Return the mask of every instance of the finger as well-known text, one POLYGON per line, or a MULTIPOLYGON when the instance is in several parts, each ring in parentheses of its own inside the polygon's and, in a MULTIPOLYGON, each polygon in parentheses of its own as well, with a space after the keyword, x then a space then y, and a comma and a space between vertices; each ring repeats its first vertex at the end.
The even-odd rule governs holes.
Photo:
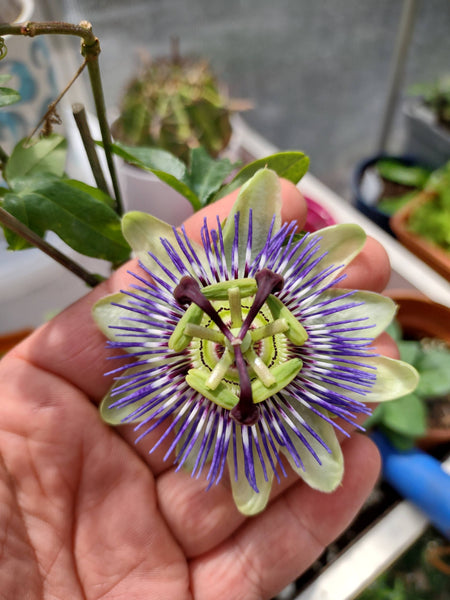
POLYGON ((348 526, 372 489, 379 472, 379 455, 371 440, 362 436, 357 436, 344 444, 346 468, 343 484, 333 494, 322 494, 300 483, 291 488, 258 517, 251 519, 236 533, 215 549, 191 561, 193 595, 198 600, 213 598, 217 600, 254 598, 269 599, 309 567, 322 552, 324 548, 348 526))
POLYGON ((362 250, 348 266, 345 270, 346 278, 339 283, 336 287, 367 290, 377 292, 382 292, 387 285, 390 277, 390 262, 386 251, 382 245, 373 238, 368 237, 362 250))

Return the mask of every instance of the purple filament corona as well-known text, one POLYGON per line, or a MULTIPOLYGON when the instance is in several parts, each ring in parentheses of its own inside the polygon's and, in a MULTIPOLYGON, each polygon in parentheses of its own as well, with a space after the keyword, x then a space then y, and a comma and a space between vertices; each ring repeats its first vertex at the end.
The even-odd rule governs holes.
POLYGON ((361 316, 348 317, 361 304, 352 300, 351 293, 321 298, 340 278, 341 265, 319 267, 328 253, 320 245, 320 235, 295 236, 295 224, 286 224, 274 233, 274 220, 264 246, 255 254, 252 245, 252 214, 246 240, 240 240, 239 215, 236 215, 234 240, 229 258, 225 253, 221 227, 210 231, 205 220, 201 233, 204 256, 200 257, 184 231, 174 231, 176 245, 165 239, 161 239, 161 255, 149 254, 156 267, 166 275, 165 281, 140 262, 141 272, 134 275, 136 282, 126 293, 126 301, 118 304, 123 310, 122 324, 113 326, 117 340, 109 343, 110 347, 127 351, 124 356, 131 357, 131 363, 113 370, 117 380, 110 399, 110 409, 127 409, 123 422, 136 422, 141 439, 164 424, 163 432, 151 452, 168 438, 171 442, 165 457, 172 456, 179 469, 187 463, 194 477, 205 474, 210 486, 220 481, 228 459, 235 478, 244 476, 254 490, 258 492, 256 470, 261 469, 266 482, 272 473, 276 479, 286 474, 280 455, 288 453, 296 468, 305 468, 298 449, 298 442, 320 465, 320 460, 313 446, 316 442, 329 453, 327 443, 308 421, 308 413, 339 430, 344 431, 334 417, 356 426, 357 414, 370 414, 363 402, 376 381, 376 371, 364 361, 372 356, 370 328, 361 316), (235 366, 239 375, 240 403, 232 411, 212 401, 188 385, 185 378, 193 363, 190 346, 178 352, 169 347, 170 338, 191 302, 197 304, 230 342, 230 326, 224 323, 215 307, 202 293, 202 287, 247 276, 256 279, 258 288, 244 317, 241 331, 243 339, 270 293, 276 296, 306 330, 308 337, 301 347, 288 342, 284 348, 289 358, 301 359, 302 367, 292 381, 256 406, 252 401, 250 376, 240 349, 235 352, 235 366), (244 257, 239 256, 239 247, 243 248, 244 257))

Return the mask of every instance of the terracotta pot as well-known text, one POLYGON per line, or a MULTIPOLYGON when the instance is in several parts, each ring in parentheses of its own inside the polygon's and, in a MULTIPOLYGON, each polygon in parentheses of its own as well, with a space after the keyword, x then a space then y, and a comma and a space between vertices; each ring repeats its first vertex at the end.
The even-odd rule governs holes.
MULTIPOLYGON (((398 311, 396 317, 405 335, 417 339, 426 338, 437 338, 450 344, 450 307, 432 301, 422 293, 411 290, 386 290, 386 294, 398 304, 398 311)), ((425 449, 444 443, 450 442, 450 428, 429 428, 425 437, 419 440, 419 446, 425 449)))
POLYGON ((32 329, 23 329, 17 331, 0 335, 0 357, 11 349, 31 333, 32 329))
POLYGON ((408 230, 408 222, 412 213, 420 206, 425 203, 432 201, 433 196, 422 191, 406 205, 391 217, 390 222, 390 226, 394 234, 402 244, 434 269, 445 278, 450 281, 450 253, 429 241, 418 235, 408 230))

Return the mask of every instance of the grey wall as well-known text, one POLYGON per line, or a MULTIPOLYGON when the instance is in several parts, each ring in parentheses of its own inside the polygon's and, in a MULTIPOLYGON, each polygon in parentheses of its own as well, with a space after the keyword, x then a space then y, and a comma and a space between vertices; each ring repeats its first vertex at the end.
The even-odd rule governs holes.
MULTIPOLYGON (((252 98, 256 107, 245 116, 246 120, 264 136, 283 149, 302 149, 311 156, 311 171, 331 187, 346 195, 351 171, 356 161, 375 151, 387 92, 387 80, 403 3, 399 0, 131 0, 66 0, 62 2, 46 0, 54 12, 62 11, 62 18, 77 21, 84 17, 92 22, 103 49, 101 60, 106 94, 110 105, 117 103, 123 85, 129 77, 139 49, 144 49, 153 55, 167 53, 171 36, 178 36, 184 53, 196 53, 209 58, 216 71, 228 84, 234 96, 252 98)), ((404 89, 413 82, 433 79, 450 68, 450 0, 418 0, 415 27, 405 70, 404 89)), ((402 121, 398 117, 387 148, 395 152, 401 147, 402 121)))

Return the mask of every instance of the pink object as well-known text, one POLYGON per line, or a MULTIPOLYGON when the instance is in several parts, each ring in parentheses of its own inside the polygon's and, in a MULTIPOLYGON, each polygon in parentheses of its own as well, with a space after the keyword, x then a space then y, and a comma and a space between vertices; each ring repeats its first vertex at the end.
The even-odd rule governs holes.
POLYGON ((325 208, 315 201, 305 196, 305 198, 308 208, 307 219, 304 228, 307 232, 313 232, 325 227, 336 224, 335 220, 325 208))

